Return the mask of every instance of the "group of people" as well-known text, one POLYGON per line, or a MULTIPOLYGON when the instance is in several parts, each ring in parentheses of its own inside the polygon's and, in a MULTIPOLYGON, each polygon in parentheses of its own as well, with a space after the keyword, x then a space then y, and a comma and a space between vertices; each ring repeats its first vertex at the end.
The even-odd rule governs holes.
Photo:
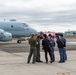
MULTIPOLYGON (((47 55, 49 52, 50 59, 50 63, 54 62, 55 60, 54 48, 56 44, 57 42, 57 46, 59 50, 60 58, 59 63, 61 63, 65 62, 66 59, 67 61, 66 47, 66 40, 63 36, 62 34, 59 38, 59 36, 56 36, 56 43, 55 42, 55 41, 52 35, 50 33, 48 36, 45 34, 42 36, 44 37, 42 41, 42 49, 44 50, 45 58, 46 63, 48 63, 48 59, 47 55)), ((40 56, 40 40, 39 35, 32 34, 29 40, 30 50, 28 57, 27 63, 30 63, 30 61, 33 54, 33 58, 32 62, 34 65, 35 62, 44 62, 42 61, 41 61, 40 56)))

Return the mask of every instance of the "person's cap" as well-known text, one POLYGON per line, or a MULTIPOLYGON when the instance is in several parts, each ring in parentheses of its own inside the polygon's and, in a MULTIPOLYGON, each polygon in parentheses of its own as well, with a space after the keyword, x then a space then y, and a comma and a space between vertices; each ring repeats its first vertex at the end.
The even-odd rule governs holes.
POLYGON ((52 35, 50 34, 48 35, 52 37, 52 35))
POLYGON ((31 35, 32 37, 36 35, 34 34, 33 32, 31 35))
POLYGON ((63 37, 63 34, 60 36, 63 37))
POLYGON ((46 39, 47 35, 46 34, 43 35, 46 39))

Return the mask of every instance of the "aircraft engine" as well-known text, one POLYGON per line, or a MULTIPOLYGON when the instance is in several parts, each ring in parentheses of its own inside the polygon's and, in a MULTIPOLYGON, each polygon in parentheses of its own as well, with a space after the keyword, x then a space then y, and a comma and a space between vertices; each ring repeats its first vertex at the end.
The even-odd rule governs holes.
POLYGON ((0 29, 0 40, 4 35, 4 30, 0 29))
POLYGON ((12 39, 12 34, 8 32, 4 32, 4 34, 3 38, 0 39, 0 41, 2 41, 6 42, 7 41, 11 41, 12 39))

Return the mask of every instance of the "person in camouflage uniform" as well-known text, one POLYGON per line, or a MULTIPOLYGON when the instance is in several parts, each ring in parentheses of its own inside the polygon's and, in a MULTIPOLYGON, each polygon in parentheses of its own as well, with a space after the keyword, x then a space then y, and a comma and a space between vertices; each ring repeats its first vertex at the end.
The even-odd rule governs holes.
POLYGON ((39 33, 36 37, 37 44, 36 45, 37 54, 36 57, 36 62, 42 62, 40 59, 40 40, 39 33))
POLYGON ((27 63, 30 63, 30 61, 33 54, 33 58, 32 63, 34 64, 36 60, 36 41, 35 34, 32 34, 29 40, 30 50, 28 57, 28 59, 27 63))

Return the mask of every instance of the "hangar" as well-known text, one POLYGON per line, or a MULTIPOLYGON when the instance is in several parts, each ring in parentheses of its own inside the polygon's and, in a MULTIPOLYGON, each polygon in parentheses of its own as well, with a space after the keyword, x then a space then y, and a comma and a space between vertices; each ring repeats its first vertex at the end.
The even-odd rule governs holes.
POLYGON ((71 35, 69 36, 75 35, 76 37, 76 31, 67 31, 63 34, 66 35, 71 35))

